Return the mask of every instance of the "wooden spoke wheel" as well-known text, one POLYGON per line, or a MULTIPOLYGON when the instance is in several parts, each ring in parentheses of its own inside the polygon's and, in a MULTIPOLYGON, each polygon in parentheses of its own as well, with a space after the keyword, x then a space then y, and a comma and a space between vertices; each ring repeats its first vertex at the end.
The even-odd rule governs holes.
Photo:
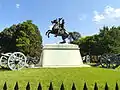
POLYGON ((102 55, 100 59, 100 63, 103 68, 113 68, 113 69, 117 67, 118 65, 119 67, 119 57, 115 55, 111 54, 105 54, 107 55, 102 55))
POLYGON ((12 70, 19 70, 23 68, 26 64, 26 57, 23 53, 19 52, 16 52, 12 53, 8 59, 8 60, 7 64, 8 62, 8 67, 12 70))
POLYGON ((0 58, 0 66, 3 68, 8 68, 8 57, 13 53, 9 53, 3 54, 2 52, 2 56, 0 58))
POLYGON ((3 68, 7 68, 8 67, 7 62, 7 57, 5 56, 1 56, 0 61, 0 66, 3 68))

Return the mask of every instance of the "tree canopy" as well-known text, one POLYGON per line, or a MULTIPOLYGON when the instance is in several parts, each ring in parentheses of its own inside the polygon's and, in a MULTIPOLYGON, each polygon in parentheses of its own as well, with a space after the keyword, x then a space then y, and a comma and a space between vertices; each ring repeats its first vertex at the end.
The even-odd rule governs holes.
POLYGON ((78 40, 73 42, 74 43, 78 45, 79 45, 81 52, 81 53, 83 56, 86 55, 101 55, 107 53, 120 53, 120 26, 116 27, 114 26, 110 28, 106 26, 102 27, 104 28, 101 28, 99 33, 94 35, 90 36, 83 37, 78 40))
POLYGON ((41 51, 42 47, 42 37, 38 28, 35 24, 33 24, 31 20, 26 20, 28 21, 25 21, 16 25, 17 24, 15 24, 8 28, 5 28, 0 34, 0 44, 1 52, 13 52, 18 51, 22 52, 26 55, 32 56, 33 57, 40 56, 41 51))

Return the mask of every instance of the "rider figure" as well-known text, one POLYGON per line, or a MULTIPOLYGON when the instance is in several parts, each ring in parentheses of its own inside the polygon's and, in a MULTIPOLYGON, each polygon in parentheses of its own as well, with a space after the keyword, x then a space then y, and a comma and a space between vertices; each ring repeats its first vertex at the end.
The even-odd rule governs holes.
POLYGON ((62 31, 63 34, 65 31, 64 27, 64 23, 65 23, 63 18, 58 18, 58 21, 56 18, 56 22, 55 25, 58 25, 58 29, 56 29, 56 33, 55 36, 56 38, 58 33, 59 35, 62 31), (61 21, 62 19, 62 23, 61 21))
POLYGON ((60 30, 62 30, 61 23, 62 18, 58 18, 58 27, 59 25, 58 34, 62 31, 60 30))
POLYGON ((58 31, 58 35, 60 33, 64 33, 65 31, 64 27, 64 23, 65 23, 63 18, 59 18, 58 21, 59 28, 58 31), (62 23, 61 21, 62 19, 62 23))
POLYGON ((65 30, 64 27, 64 23, 65 25, 64 19, 62 19, 61 28, 65 30))
POLYGON ((59 28, 61 29, 61 22, 59 22, 63 19, 61 18, 59 18, 58 21, 59 28))

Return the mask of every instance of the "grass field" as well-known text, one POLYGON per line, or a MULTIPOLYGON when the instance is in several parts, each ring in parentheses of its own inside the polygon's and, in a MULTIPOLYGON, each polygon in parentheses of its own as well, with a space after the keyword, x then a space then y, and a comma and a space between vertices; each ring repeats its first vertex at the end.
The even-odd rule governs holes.
POLYGON ((77 90, 82 90, 84 82, 86 82, 89 89, 89 90, 93 90, 94 83, 97 82, 100 89, 98 90, 103 90, 104 87, 106 82, 108 82, 108 86, 110 87, 110 90, 114 90, 115 84, 117 81, 119 86, 120 80, 120 73, 119 69, 117 70, 104 69, 100 68, 87 67, 83 68, 51 68, 47 69, 49 68, 30 69, 23 69, 19 71, 14 71, 0 70, 0 89, 2 90, 3 85, 6 80, 7 84, 7 85, 9 89, 9 90, 13 90, 15 83, 17 80, 19 85, 20 90, 25 90, 26 85, 29 80, 31 86, 31 90, 36 90, 37 86, 39 82, 42 84, 43 90, 48 90, 49 84, 51 80, 53 82, 54 90, 59 90, 61 84, 63 81, 65 88, 65 90, 72 90, 70 89, 73 82, 75 83, 77 90))

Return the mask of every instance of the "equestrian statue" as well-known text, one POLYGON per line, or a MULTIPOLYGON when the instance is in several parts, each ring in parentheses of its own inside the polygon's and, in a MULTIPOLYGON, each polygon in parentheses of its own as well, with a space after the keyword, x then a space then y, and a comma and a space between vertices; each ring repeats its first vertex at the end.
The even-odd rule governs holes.
POLYGON ((80 38, 81 37, 80 33, 76 32, 67 32, 64 26, 65 23, 63 18, 59 18, 57 19, 56 19, 52 21, 51 20, 52 26, 53 24, 52 30, 48 30, 46 33, 46 34, 48 37, 49 38, 50 37, 49 34, 54 34, 55 37, 60 36, 61 36, 63 41, 59 43, 66 43, 66 40, 64 40, 68 38, 70 42, 70 43, 74 40, 76 40, 80 38))

